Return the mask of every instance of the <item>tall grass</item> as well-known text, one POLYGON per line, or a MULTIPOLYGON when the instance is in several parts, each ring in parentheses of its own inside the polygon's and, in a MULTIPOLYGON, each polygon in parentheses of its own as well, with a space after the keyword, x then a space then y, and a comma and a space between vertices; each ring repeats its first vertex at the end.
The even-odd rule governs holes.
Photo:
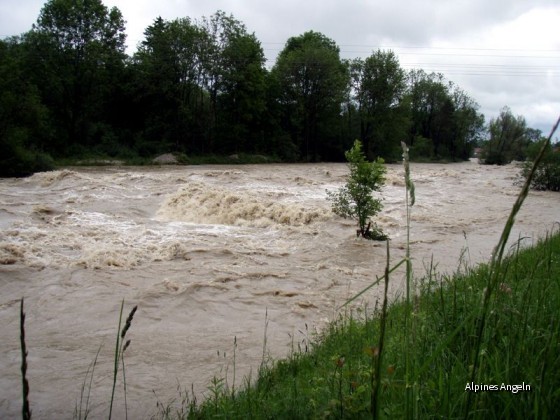
POLYGON ((381 370, 387 320, 388 296, 389 280, 390 276, 389 272, 390 268, 390 254, 389 239, 386 242, 386 248, 387 258, 386 260, 384 290, 382 308, 380 318, 380 323, 379 344, 375 351, 372 355, 375 359, 375 368, 372 374, 371 410, 371 413, 374 418, 379 418, 380 404, 379 398, 381 386, 381 370))
POLYGON ((410 349, 414 347, 414 323, 412 301, 414 290, 412 275, 412 263, 410 257, 410 229, 411 213, 410 208, 414 205, 415 199, 415 188, 410 176, 410 172, 408 148, 404 142, 401 142, 403 153, 403 164, 405 172, 405 197, 406 219, 406 253, 405 257, 406 263, 406 303, 407 309, 405 313, 405 334, 406 340, 404 341, 405 349, 405 361, 406 381, 405 385, 406 393, 405 402, 406 400, 406 411, 410 417, 414 417, 414 413, 413 402, 415 385, 411 383, 411 372, 413 369, 410 349))

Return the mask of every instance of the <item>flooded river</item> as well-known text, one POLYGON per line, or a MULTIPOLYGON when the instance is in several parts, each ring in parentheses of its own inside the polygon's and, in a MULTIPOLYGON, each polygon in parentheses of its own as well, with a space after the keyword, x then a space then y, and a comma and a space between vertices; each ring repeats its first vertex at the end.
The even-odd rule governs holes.
MULTIPOLYGON (((71 418, 88 366, 101 346, 93 381, 90 404, 93 418, 106 417, 111 394, 113 354, 121 299, 125 300, 125 316, 136 303, 139 307, 127 336, 133 340, 125 355, 129 418, 149 418, 156 410, 156 397, 164 403, 177 396, 178 383, 203 398, 212 377, 225 377, 233 385, 233 349, 236 341, 236 386, 241 385, 243 376, 255 373, 265 354, 275 358, 289 354, 290 348, 337 316, 336 307, 384 272, 385 245, 356 238, 354 222, 332 215, 325 191, 342 186, 348 169, 344 164, 291 165, 265 165, 119 168, 115 167, 79 168, 36 174, 26 179, 0 179, 0 418, 18 417, 21 405, 19 326, 19 300, 25 296, 26 324, 31 406, 34 418, 71 418)), ((514 166, 495 167, 466 162, 455 164, 412 164, 411 169, 416 188, 416 205, 412 208, 411 249, 415 273, 421 275, 432 257, 440 271, 456 271, 460 257, 472 264, 488 260, 520 187, 512 185, 518 171, 514 166)), ((391 238, 391 258, 395 262, 404 255, 406 229, 402 165, 389 165, 386 185, 380 195, 385 206, 376 221, 391 238)), ((512 236, 528 246, 560 220, 560 194, 548 192, 531 192, 518 218, 512 236)), ((124 417, 122 390, 120 384, 115 403, 116 417, 124 417)), ((374 302, 381 290, 371 289, 357 305, 374 302)), ((393 296, 398 295, 403 281, 402 272, 392 278, 393 296)))

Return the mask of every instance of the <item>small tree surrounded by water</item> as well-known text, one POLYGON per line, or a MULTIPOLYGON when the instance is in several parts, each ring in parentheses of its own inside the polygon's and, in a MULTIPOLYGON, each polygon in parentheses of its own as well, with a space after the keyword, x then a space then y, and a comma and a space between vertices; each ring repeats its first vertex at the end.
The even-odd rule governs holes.
POLYGON ((327 191, 327 198, 332 204, 332 212, 344 218, 356 219, 358 225, 357 236, 361 236, 367 239, 382 240, 387 237, 378 226, 370 220, 382 209, 381 200, 373 197, 372 193, 381 189, 385 182, 385 176, 386 170, 383 159, 379 158, 372 162, 367 161, 360 141, 356 140, 352 148, 345 153, 350 171, 345 185, 335 192, 327 191))

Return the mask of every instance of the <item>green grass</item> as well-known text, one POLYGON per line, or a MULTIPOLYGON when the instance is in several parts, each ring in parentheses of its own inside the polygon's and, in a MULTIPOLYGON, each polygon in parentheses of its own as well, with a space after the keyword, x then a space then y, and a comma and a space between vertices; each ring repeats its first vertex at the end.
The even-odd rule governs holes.
POLYGON ((560 402, 560 234, 554 234, 527 250, 516 249, 503 263, 500 284, 492 298, 481 344, 479 371, 475 385, 529 385, 532 390, 515 392, 502 390, 473 393, 474 399, 467 410, 467 389, 472 369, 472 352, 476 343, 484 292, 490 270, 489 265, 482 265, 448 277, 429 272, 417 284, 418 292, 414 301, 412 343, 406 346, 405 324, 408 310, 405 301, 394 302, 387 308, 382 364, 376 369, 380 348, 381 308, 367 308, 341 317, 324 331, 310 339, 304 334, 289 358, 262 367, 257 379, 232 395, 224 379, 216 378, 208 389, 208 399, 201 403, 183 398, 182 415, 177 415, 173 407, 162 407, 161 418, 202 418, 353 418, 372 417, 372 391, 378 379, 381 384, 377 398, 380 418, 428 417, 439 418, 543 418, 552 417, 560 402), (410 378, 413 398, 411 408, 406 405, 405 363, 408 356, 411 362, 410 378))

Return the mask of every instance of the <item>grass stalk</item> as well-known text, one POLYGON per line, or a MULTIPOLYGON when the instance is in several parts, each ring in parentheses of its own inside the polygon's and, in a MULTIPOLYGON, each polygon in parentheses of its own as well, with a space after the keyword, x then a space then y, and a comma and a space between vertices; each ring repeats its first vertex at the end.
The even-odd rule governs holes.
POLYGON ((267 361, 266 353, 267 345, 267 336, 268 324, 269 320, 268 319, 268 308, 266 308, 265 313, 264 336, 263 334, 263 348, 261 364, 260 369, 261 370, 266 367, 267 361))
POLYGON ((127 340, 122 350, 121 355, 121 360, 123 376, 124 399, 125 409, 125 419, 127 420, 128 418, 128 413, 127 396, 126 377, 125 364, 124 357, 126 349, 127 349, 131 342, 131 340, 127 340))
POLYGON ((388 295, 390 260, 390 254, 389 239, 386 242, 386 255, 387 255, 385 271, 384 293, 381 316, 380 323, 380 331, 377 356, 375 363, 375 381, 372 388, 371 401, 371 413, 373 418, 375 419, 379 418, 380 402, 380 397, 379 392, 381 385, 381 373, 383 353, 387 318, 388 295))
POLYGON ((123 308, 124 310, 124 298, 121 303, 119 318, 119 323, 117 331, 117 336, 115 350, 115 356, 113 378, 112 391, 108 418, 111 420, 117 379, 119 362, 122 358, 123 370, 123 375, 125 398, 125 411, 127 411, 126 400, 126 381, 124 375, 124 357, 123 359, 124 350, 130 345, 130 340, 124 341, 126 334, 130 327, 135 313, 137 309, 137 305, 133 307, 127 318, 124 326, 121 331, 123 308))
POLYGON ((23 388, 22 393, 23 402, 22 407, 22 418, 25 420, 31 419, 31 413, 29 401, 29 383, 26 376, 27 370, 27 359, 28 353, 26 348, 25 337, 25 321, 24 302, 24 298, 22 297, 20 305, 20 340, 22 359, 21 369, 22 375, 22 384, 23 388))
POLYGON ((238 337, 234 336, 234 340, 233 357, 233 380, 231 394, 233 399, 235 397, 235 393, 236 373, 236 356, 237 342, 237 338, 238 337))
POLYGON ((120 343, 120 333, 121 329, 122 317, 124 305, 124 298, 121 303, 119 318, 119 322, 117 332, 117 336, 116 340, 114 358, 115 356, 114 363, 113 379, 111 399, 110 401, 109 420, 112 418, 112 411, 116 386, 119 359, 120 343))
POLYGON ((413 396, 413 391, 411 383, 411 356, 413 344, 412 336, 414 332, 414 326, 410 324, 414 321, 413 315, 412 296, 414 293, 412 281, 412 267, 410 255, 410 224, 411 216, 410 208, 415 204, 415 188, 410 176, 410 170, 408 148, 405 142, 401 142, 403 153, 403 164, 405 172, 405 197, 406 219, 406 249, 405 253, 406 269, 406 302, 405 325, 405 383, 406 395, 405 399, 406 411, 408 417, 414 417, 414 410, 411 405, 413 396))
MULTIPOLYGON (((378 278, 372 283, 350 298, 346 301, 340 306, 335 309, 339 310, 354 301, 361 296, 366 292, 378 284, 385 279, 385 275, 382 275, 384 276, 378 278)), ((390 269, 388 273, 390 274, 396 270, 402 265, 407 262, 405 257, 404 259, 400 260, 397 264, 390 269)))
POLYGON ((78 419, 82 419, 86 420, 89 414, 89 403, 94 373, 98 358, 102 345, 100 345, 98 349, 94 359, 88 367, 81 389, 80 396, 80 400, 79 407, 76 407, 74 417, 78 419), (89 383, 87 386, 87 394, 85 398, 85 407, 83 407, 84 401, 84 393, 86 390, 86 383, 89 376, 89 383), (82 415, 82 408, 83 410, 83 418, 82 415))

